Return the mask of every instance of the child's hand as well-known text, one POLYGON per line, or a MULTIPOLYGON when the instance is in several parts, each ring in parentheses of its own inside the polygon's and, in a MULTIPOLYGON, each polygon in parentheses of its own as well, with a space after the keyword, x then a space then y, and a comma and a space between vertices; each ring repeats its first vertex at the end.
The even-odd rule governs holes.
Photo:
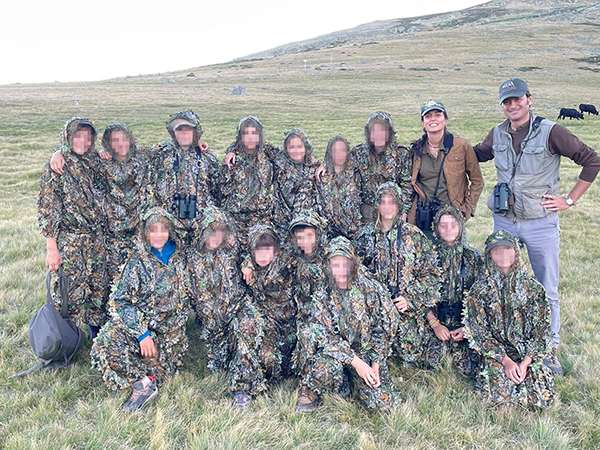
POLYGON ((380 364, 377 362, 372 362, 371 367, 375 376, 375 384, 373 387, 377 388, 381 385, 380 374, 380 364))
POLYGON ((322 181, 322 177, 326 172, 326 167, 322 164, 320 164, 316 169, 314 173, 314 179, 315 177, 316 181, 320 182, 322 181))
POLYGON ((53 153, 53 154, 50 160, 50 167, 53 172, 61 176, 64 172, 64 157, 61 152, 58 150, 53 153))
POLYGON ((453 341, 458 342, 463 340, 464 338, 464 328, 462 327, 460 328, 459 328, 450 332, 451 337, 453 341))
POLYGON ((253 271, 252 269, 248 267, 244 267, 241 271, 242 271, 244 281, 250 286, 253 284, 253 271))
POLYGON ((142 357, 150 359, 152 358, 156 358, 157 354, 157 350, 154 342, 152 337, 150 336, 144 338, 140 343, 140 348, 142 357))
POLYGON ((357 373, 364 381, 367 385, 373 388, 377 387, 377 381, 378 375, 376 375, 372 367, 368 365, 365 361, 360 358, 356 356, 353 358, 352 365, 357 373))
POLYGON ((398 310, 399 311, 403 313, 407 311, 409 308, 409 304, 407 299, 403 296, 399 296, 393 300, 394 304, 398 310))
POLYGON ((62 261, 60 253, 57 246, 56 240, 52 238, 47 238, 47 250, 46 261, 49 271, 56 272, 62 261))
POLYGON ((225 165, 230 169, 235 165, 235 161, 236 159, 235 154, 234 152, 230 152, 225 155, 224 160, 225 165))
POLYGON ((111 153, 105 150, 99 150, 98 152, 98 156, 103 160, 111 160, 112 158, 112 157, 111 153))

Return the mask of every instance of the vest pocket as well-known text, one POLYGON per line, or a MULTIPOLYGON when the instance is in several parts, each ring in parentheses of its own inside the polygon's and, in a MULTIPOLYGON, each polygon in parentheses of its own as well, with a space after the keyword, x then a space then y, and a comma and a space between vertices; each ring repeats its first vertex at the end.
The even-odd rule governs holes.
POLYGON ((517 218, 522 219, 532 219, 546 217, 549 213, 542 205, 543 195, 552 192, 551 186, 545 185, 544 186, 534 187, 528 187, 525 189, 514 193, 515 198, 514 211, 517 218))
POLYGON ((509 159, 508 145, 498 144, 494 144, 493 147, 494 155, 494 159, 495 165, 498 170, 503 172, 509 170, 507 169, 512 168, 509 159))
POLYGON ((542 172, 546 166, 546 158, 548 158, 544 146, 526 146, 523 152, 519 165, 518 172, 525 174, 536 174, 542 172))

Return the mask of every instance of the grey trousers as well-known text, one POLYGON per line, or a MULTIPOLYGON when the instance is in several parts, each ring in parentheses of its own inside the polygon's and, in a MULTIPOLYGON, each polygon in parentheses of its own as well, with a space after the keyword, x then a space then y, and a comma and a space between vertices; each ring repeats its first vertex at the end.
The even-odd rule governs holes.
POLYGON ((559 283, 560 230, 558 214, 554 213, 543 218, 533 219, 514 220, 497 214, 493 214, 494 226, 494 231, 503 230, 510 232, 522 240, 526 246, 532 268, 537 280, 544 286, 551 310, 551 330, 553 347, 558 347, 560 340, 560 314, 559 293, 558 289, 559 283))

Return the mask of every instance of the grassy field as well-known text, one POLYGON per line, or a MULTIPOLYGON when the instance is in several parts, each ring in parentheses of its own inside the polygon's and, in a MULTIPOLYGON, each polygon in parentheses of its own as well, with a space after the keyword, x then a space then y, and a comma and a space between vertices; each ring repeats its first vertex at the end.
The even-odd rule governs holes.
MULTIPOLYGON (((71 368, 55 373, 41 373, 18 381, 8 377, 34 363, 27 342, 27 321, 43 301, 44 243, 36 227, 36 200, 39 176, 66 118, 80 114, 93 118, 100 130, 111 120, 128 122, 142 144, 150 145, 166 137, 164 122, 168 114, 189 107, 200 113, 206 140, 220 157, 233 138, 238 118, 251 113, 262 118, 268 139, 279 145, 285 129, 298 125, 306 129, 321 157, 326 140, 340 131, 356 144, 362 139, 362 127, 370 111, 387 110, 393 115, 401 142, 407 143, 419 136, 418 105, 432 97, 442 100, 450 110, 450 129, 476 143, 502 118, 496 100, 497 84, 515 74, 527 78, 536 99, 536 113, 554 119, 560 106, 571 107, 581 102, 600 103, 600 73, 577 67, 590 66, 570 59, 590 56, 589 48, 600 48, 598 34, 591 25, 562 25, 534 24, 424 33, 385 43, 337 48, 261 61, 252 61, 191 69, 187 71, 93 83, 0 86, 0 346, 0 448, 185 448, 344 448, 600 448, 600 303, 599 299, 600 259, 600 186, 597 182, 576 207, 561 214, 562 250, 561 261, 562 345, 558 354, 567 374, 556 381, 560 399, 544 414, 486 408, 449 366, 438 373, 394 370, 394 380, 403 396, 403 403, 389 415, 369 415, 356 404, 336 397, 327 397, 323 407, 313 415, 295 415, 295 381, 284 382, 243 412, 231 408, 223 379, 206 373, 202 347, 195 345, 182 372, 162 388, 158 401, 142 414, 125 415, 119 410, 126 393, 112 394, 103 387, 98 374, 89 367, 89 343, 71 368), (232 86, 245 85, 246 96, 230 96, 232 86)), ((480 248, 491 227, 491 216, 483 203, 495 179, 491 163, 483 167, 487 185, 475 217, 468 224, 470 240, 480 248)), ((600 148, 600 117, 565 123, 567 127, 595 149, 600 148)), ((577 178, 578 168, 569 161, 562 162, 562 192, 569 190, 577 178)), ((192 341, 198 336, 191 325, 192 341)))

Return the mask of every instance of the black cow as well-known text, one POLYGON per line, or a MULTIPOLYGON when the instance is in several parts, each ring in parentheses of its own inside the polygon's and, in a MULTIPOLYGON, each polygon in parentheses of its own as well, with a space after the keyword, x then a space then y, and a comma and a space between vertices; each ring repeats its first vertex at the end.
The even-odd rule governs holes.
POLYGON ((572 108, 561 108, 559 114, 558 119, 564 119, 568 117, 570 120, 574 118, 575 119, 579 120, 584 118, 583 114, 577 110, 572 108))
POLYGON ((591 114, 595 115, 599 115, 599 113, 595 106, 592 104, 579 104, 579 109, 582 114, 587 112, 589 116, 591 114))

